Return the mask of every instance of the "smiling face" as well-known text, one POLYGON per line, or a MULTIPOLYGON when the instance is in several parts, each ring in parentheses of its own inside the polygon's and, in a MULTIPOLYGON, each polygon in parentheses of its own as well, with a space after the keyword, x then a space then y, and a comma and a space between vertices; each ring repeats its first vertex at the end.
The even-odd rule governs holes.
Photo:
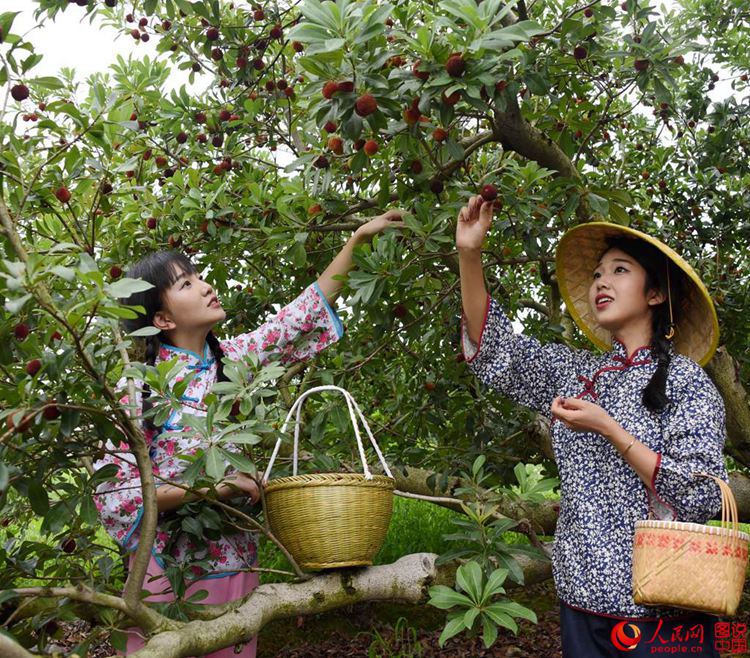
POLYGON ((596 320, 600 326, 615 335, 634 325, 650 326, 653 307, 665 301, 665 295, 657 289, 647 289, 648 277, 646 270, 633 258, 620 249, 614 247, 605 252, 593 273, 593 278, 589 290, 589 302, 596 320))
POLYGON ((168 334, 176 330, 181 334, 189 334, 210 331, 213 326, 226 318, 226 312, 222 307, 211 285, 204 281, 199 274, 178 270, 176 281, 162 293, 162 309, 154 315, 153 325, 168 334))

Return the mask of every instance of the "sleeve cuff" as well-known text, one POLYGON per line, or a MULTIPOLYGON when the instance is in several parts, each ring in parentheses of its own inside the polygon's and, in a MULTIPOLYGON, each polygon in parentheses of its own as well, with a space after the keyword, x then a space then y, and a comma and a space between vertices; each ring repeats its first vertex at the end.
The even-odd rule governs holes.
POLYGON ((486 306, 478 343, 476 344, 472 341, 466 329, 465 315, 462 314, 461 324, 462 348, 464 357, 466 363, 471 363, 478 355, 481 349, 482 340, 488 317, 491 304, 491 298, 488 293, 486 301, 486 306))
POLYGON ((316 281, 313 285, 315 291, 322 301, 328 313, 330 319, 335 329, 339 339, 344 335, 344 327, 342 322, 335 310, 331 306, 316 281))
POLYGON ((137 512, 137 516, 127 534, 123 539, 121 544, 124 550, 128 552, 131 552, 136 550, 138 546, 138 537, 133 538, 134 533, 139 529, 144 511, 143 505, 141 506, 137 512))

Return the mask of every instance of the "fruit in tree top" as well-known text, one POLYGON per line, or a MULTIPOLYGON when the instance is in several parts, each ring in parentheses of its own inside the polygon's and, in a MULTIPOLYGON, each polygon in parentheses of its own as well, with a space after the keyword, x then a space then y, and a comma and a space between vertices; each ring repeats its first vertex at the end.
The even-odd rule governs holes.
POLYGON ((482 187, 481 194, 482 198, 486 201, 493 201, 497 198, 498 194, 497 190, 494 185, 488 184, 482 187))
POLYGON ((14 328, 14 335, 17 340, 22 341, 26 339, 30 332, 30 329, 28 325, 24 323, 18 323, 14 328))
POLYGON ((343 154, 343 140, 337 136, 333 136, 329 138, 327 145, 329 150, 338 155, 343 154))
POLYGON ((405 318, 409 314, 406 308, 403 304, 397 303, 393 308, 393 313, 395 317, 401 319, 405 318))
POLYGON ((11 89, 11 95, 13 99, 20 102, 28 98, 29 96, 29 90, 27 86, 23 84, 15 84, 11 89))
POLYGON ((219 113, 219 119, 222 121, 226 121, 230 119, 231 113, 230 111, 226 109, 222 109, 219 113))
POLYGON ((413 175, 419 175, 423 170, 423 165, 420 159, 416 159, 411 162, 410 169, 413 175))
POLYGON ((339 90, 339 86, 337 82, 333 81, 329 81, 324 84, 322 89, 322 93, 323 97, 327 99, 331 99, 334 93, 335 93, 339 90))
POLYGON ((60 411, 57 405, 53 405, 47 406, 43 409, 42 415, 45 420, 53 420, 57 419, 60 415, 60 411))
POLYGON ((587 48, 582 45, 577 45, 573 51, 573 55, 576 60, 583 60, 587 58, 588 54, 587 48))
POLYGON ((199 111, 195 113, 194 117, 196 122, 200 124, 202 124, 206 123, 207 118, 205 112, 201 111, 199 111))
POLYGON ((353 81, 343 81, 338 83, 338 91, 348 93, 354 92, 354 85, 353 81))
POLYGON ((188 135, 183 131, 182 131, 177 134, 176 139, 177 143, 182 144, 183 144, 187 141, 188 135))
POLYGON ((584 10, 584 16, 588 18, 591 18, 593 15, 593 11, 590 7, 584 10))
POLYGON ((322 211, 322 208, 320 204, 317 203, 312 205, 308 208, 308 214, 309 216, 313 216, 317 214, 322 211))
POLYGON ((58 331, 54 331, 51 337, 51 340, 55 340, 55 341, 63 339, 62 338, 62 336, 60 332, 58 331))
POLYGON ((301 52, 305 49, 302 43, 298 41, 293 41, 292 43, 292 47, 295 52, 301 52))
POLYGON ((460 77, 464 74, 466 67, 466 63, 461 54, 452 54, 448 59, 445 65, 445 69, 451 77, 460 77))
POLYGON ((461 95, 459 91, 455 91, 448 96, 446 96, 444 92, 442 96, 442 101, 447 105, 451 106, 455 106, 459 102, 461 95))
POLYGON ((412 71, 415 76, 421 80, 425 81, 429 79, 429 73, 425 71, 420 70, 419 67, 422 61, 418 59, 415 62, 412 67, 412 71))
POLYGON ((121 277, 123 273, 122 269, 119 266, 115 265, 110 268, 109 272, 112 279, 116 279, 121 277))
POLYGON ((25 370, 28 375, 33 377, 38 373, 42 365, 40 359, 31 359, 26 365, 25 370))
POLYGON ((371 115, 379 108, 376 99, 371 94, 367 93, 359 97, 355 103, 355 111, 359 116, 364 117, 371 115))
POLYGON ((642 72, 648 69, 650 62, 648 59, 636 59, 634 62, 634 67, 637 71, 642 72))
POLYGON ((219 39, 219 32, 218 28, 214 27, 209 27, 206 32, 206 38, 210 41, 215 41, 219 39))
POLYGON ((146 226, 149 230, 153 230, 155 229, 157 225, 157 221, 155 217, 149 217, 146 222, 146 226))
POLYGON ((331 165, 326 157, 321 155, 314 161, 314 167, 322 169, 327 168, 331 165))
POLYGON ((70 554, 74 552, 76 548, 76 543, 75 538, 69 537, 62 543, 61 548, 64 552, 70 554))
POLYGON ((276 39, 282 39, 283 32, 281 24, 277 23, 271 28, 270 33, 271 38, 276 39))
POLYGON ((432 135, 433 139, 437 142, 442 142, 446 140, 448 136, 447 132, 444 128, 438 127, 433 131, 432 135))
POLYGON ((255 21, 261 21, 265 18, 265 14, 263 9, 259 8, 256 8, 253 13, 253 17, 255 21))
POLYGON ((328 133, 332 133, 336 131, 337 127, 337 126, 336 122, 330 120, 325 123, 323 127, 324 131, 328 133))
POLYGON ((679 55, 674 58, 674 63, 681 66, 685 63, 685 60, 683 55, 679 55))
POLYGON ((430 184, 430 190, 435 194, 440 194, 444 189, 444 185, 442 181, 438 179, 434 179, 430 184))
POLYGON ((373 156, 377 152, 379 148, 379 144, 376 140, 370 139, 365 142, 364 149, 365 153, 369 156, 373 156))
POLYGON ((359 151, 364 147, 365 143, 366 140, 359 138, 361 139, 358 139, 354 142, 353 147, 355 151, 359 151))
POLYGON ((64 186, 60 186, 62 187, 57 188, 54 193, 57 199, 62 203, 66 203, 71 199, 71 194, 69 190, 64 186))

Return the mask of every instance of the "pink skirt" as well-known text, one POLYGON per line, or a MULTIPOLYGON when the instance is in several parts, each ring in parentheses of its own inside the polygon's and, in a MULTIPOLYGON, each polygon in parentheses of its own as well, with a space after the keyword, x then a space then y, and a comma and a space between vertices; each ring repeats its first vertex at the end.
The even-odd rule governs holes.
MULTIPOLYGON (((222 604, 242 597, 250 593, 258 586, 259 580, 258 574, 254 572, 240 572, 233 575, 216 578, 209 578, 192 583, 186 590, 185 598, 199 591, 206 590, 209 594, 199 603, 204 604, 222 604)), ((152 594, 143 600, 150 602, 169 602, 175 599, 168 580, 164 575, 164 571, 152 556, 149 563, 143 588, 152 594)), ((242 646, 240 652, 235 652, 235 647, 231 646, 206 655, 206 658, 256 658, 257 636, 242 646)), ((126 656, 144 647, 144 639, 139 628, 130 628, 127 632, 126 656)))

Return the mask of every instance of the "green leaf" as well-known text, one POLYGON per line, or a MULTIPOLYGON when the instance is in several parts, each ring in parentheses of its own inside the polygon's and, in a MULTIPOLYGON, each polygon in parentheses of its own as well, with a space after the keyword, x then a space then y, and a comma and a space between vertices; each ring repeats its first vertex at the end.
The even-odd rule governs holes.
POLYGON ((432 586, 429 591, 430 597, 429 604, 437 608, 445 610, 449 609, 455 606, 463 606, 468 607, 473 605, 473 602, 466 596, 446 586, 432 586))
POLYGON ((211 446, 206 452, 206 472, 208 476, 215 480, 219 480, 224 475, 225 465, 221 457, 220 450, 215 446, 211 446))
POLYGON ((473 626, 476 619, 480 612, 480 609, 477 607, 471 607, 464 615, 463 620, 464 624, 467 629, 471 629, 473 626))
POLYGON ((459 567, 456 573, 456 582, 467 594, 474 602, 478 602, 481 598, 482 588, 482 570, 478 563, 472 561, 459 567))
POLYGON ((516 623, 500 606, 502 604, 494 604, 484 610, 484 614, 488 616, 493 621, 498 625, 509 629, 515 634, 517 634, 518 627, 516 623))
POLYGON ((115 298, 127 298, 134 293, 146 291, 154 287, 152 283, 139 279, 134 279, 125 277, 109 284, 105 288, 109 295, 115 298))
POLYGON ((439 645, 441 649, 447 641, 465 629, 463 618, 463 615, 447 622, 439 638, 439 645))
POLYGON ((35 479, 30 482, 28 489, 28 496, 32 510, 39 516, 44 516, 49 509, 49 498, 42 482, 37 479, 35 479))
POLYGON ((508 569, 495 569, 490 576, 484 588, 482 599, 483 603, 489 600, 493 596, 501 590, 508 575, 508 569))
POLYGON ((483 634, 483 641, 486 648, 488 648, 492 646, 496 640, 498 635, 497 625, 487 616, 483 614, 482 616, 483 634))
POLYGON ((148 327, 143 327, 128 334, 128 336, 133 337, 145 337, 160 334, 161 330, 154 326, 146 326, 148 327))

